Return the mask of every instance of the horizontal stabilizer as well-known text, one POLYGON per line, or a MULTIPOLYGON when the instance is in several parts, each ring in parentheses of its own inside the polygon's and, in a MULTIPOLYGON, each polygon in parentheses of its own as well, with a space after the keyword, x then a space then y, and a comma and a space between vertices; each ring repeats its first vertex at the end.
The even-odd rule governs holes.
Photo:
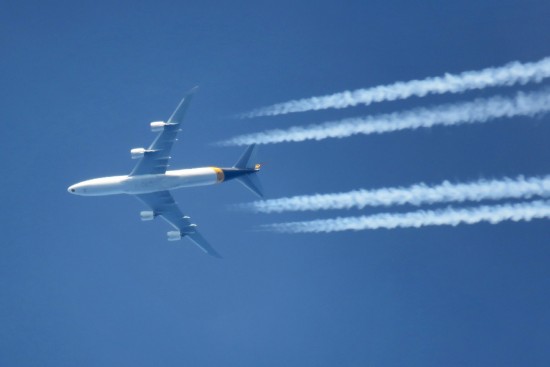
POLYGON ((236 180, 238 181, 244 186, 260 198, 262 199, 264 198, 263 191, 260 181, 256 175, 256 173, 252 173, 250 174, 249 174, 237 177, 236 180))
POLYGON ((246 150, 234 166, 235 168, 244 169, 254 169, 255 165, 254 161, 256 154, 256 145, 252 143, 246 150))

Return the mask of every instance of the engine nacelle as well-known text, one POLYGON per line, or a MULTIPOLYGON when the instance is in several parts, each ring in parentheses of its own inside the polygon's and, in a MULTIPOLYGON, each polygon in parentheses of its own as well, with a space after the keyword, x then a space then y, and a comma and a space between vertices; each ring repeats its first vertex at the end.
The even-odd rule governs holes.
POLYGON ((166 122, 161 121, 150 122, 151 131, 154 132, 162 132, 167 124, 166 122))
POLYGON ((142 158, 147 150, 144 148, 134 148, 130 150, 132 160, 133 159, 137 159, 142 158))
POLYGON ((171 231, 167 232, 167 237, 168 241, 174 241, 181 240, 182 236, 180 231, 171 231))
POLYGON ((153 211, 141 211, 140 213, 140 217, 142 221, 149 221, 154 219, 155 217, 155 215, 153 211))

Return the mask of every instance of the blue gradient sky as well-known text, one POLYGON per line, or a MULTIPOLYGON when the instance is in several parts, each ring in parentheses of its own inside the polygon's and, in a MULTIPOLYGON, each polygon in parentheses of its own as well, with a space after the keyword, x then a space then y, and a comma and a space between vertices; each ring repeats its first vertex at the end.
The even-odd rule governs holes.
MULTIPOLYGON (((128 150, 152 142, 148 122, 168 118, 187 89, 200 85, 187 116, 183 132, 171 155, 173 168, 233 164, 243 149, 218 147, 212 144, 238 134, 437 104, 540 88, 534 85, 418 98, 363 107, 242 120, 231 116, 261 106, 293 99, 499 65, 515 60, 536 61, 550 54, 550 6, 547 1, 401 1, 299 2, 133 2, 5 2, 0 13, 0 95, 0 145, 2 149, 0 279, 0 366, 153 366, 541 366, 550 364, 550 229, 547 221, 337 233, 320 235, 286 235, 252 231, 257 225, 274 222, 377 213, 380 209, 261 215, 227 210, 228 205, 255 199, 237 183, 178 191, 173 195, 225 259, 217 260, 204 255, 186 240, 176 244, 165 241, 166 224, 160 221, 142 223, 138 216, 143 204, 130 197, 85 198, 68 195, 66 186, 88 178, 128 173, 133 166, 128 150)), ((260 157, 266 164, 261 176, 268 198, 412 184, 550 173, 549 116, 497 121, 487 124, 261 147, 260 157)))

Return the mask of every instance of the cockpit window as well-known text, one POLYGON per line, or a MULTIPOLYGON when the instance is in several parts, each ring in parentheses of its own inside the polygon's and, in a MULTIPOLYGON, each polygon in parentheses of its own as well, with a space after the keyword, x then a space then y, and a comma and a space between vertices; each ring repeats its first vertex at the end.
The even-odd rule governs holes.
POLYGON ((75 191, 75 189, 70 189, 70 191, 74 193, 75 191))

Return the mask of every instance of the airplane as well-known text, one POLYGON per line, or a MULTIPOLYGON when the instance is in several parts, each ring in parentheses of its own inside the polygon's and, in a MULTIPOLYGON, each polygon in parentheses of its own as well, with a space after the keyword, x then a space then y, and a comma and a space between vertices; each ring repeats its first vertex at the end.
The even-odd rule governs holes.
POLYGON ((97 178, 80 182, 68 187, 68 193, 85 196, 98 196, 122 194, 132 194, 151 209, 140 212, 141 220, 148 221, 160 216, 176 230, 167 232, 168 240, 175 241, 187 237, 206 253, 215 257, 221 257, 199 232, 196 224, 192 223, 189 216, 183 214, 171 194, 169 190, 181 188, 217 184, 235 179, 259 197, 263 198, 262 190, 257 175, 262 165, 255 163, 256 145, 250 145, 234 166, 229 168, 207 167, 173 170, 167 170, 171 149, 178 133, 186 111, 197 88, 194 88, 183 98, 174 112, 167 121, 156 121, 150 123, 151 131, 160 133, 148 148, 135 148, 130 151, 132 159, 140 159, 129 175, 125 175, 97 178))

